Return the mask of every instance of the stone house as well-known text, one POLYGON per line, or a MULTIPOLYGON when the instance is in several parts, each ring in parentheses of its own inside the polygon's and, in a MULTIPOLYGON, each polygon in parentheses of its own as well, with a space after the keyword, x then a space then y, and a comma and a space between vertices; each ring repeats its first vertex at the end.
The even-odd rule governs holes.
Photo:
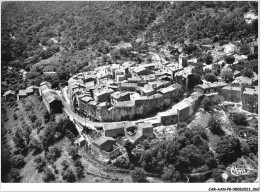
POLYGON ((122 92, 118 91, 113 93, 110 95, 111 100, 111 104, 114 104, 119 101, 130 101, 130 92, 122 92))
POLYGON ((151 87, 145 86, 147 87, 140 87, 139 89, 142 97, 143 96, 150 96, 154 94, 155 92, 155 90, 151 87))
POLYGON ((244 93, 243 91, 242 102, 242 106, 243 110, 244 110, 248 111, 252 113, 257 113, 258 115, 258 88, 256 85, 253 90, 253 88, 245 88, 244 93))
POLYGON ((168 125, 173 124, 178 122, 177 112, 175 111, 165 111, 167 112, 162 112, 158 114, 160 119, 160 121, 162 125, 168 125))
POLYGON ((226 86, 224 87, 220 90, 220 95, 224 97, 223 98, 227 101, 236 102, 236 103, 241 101, 241 89, 240 87, 226 86))
POLYGON ((121 152, 120 151, 119 147, 116 145, 116 141, 112 138, 110 137, 106 137, 102 136, 102 137, 96 140, 92 141, 92 149, 100 154, 101 154, 102 157, 109 159, 113 159, 119 156, 121 152))
POLYGON ((114 124, 104 124, 104 128, 103 126, 104 131, 104 135, 107 137, 116 137, 122 135, 124 135, 125 134, 124 129, 124 125, 121 123, 118 123, 114 124))
POLYGON ((12 98, 15 98, 16 93, 14 92, 16 91, 8 90, 10 91, 6 91, 3 95, 3 96, 5 100, 5 101, 9 101, 11 97, 12 98))
POLYGON ((144 137, 144 138, 153 137, 153 125, 149 122, 144 122, 142 123, 138 123, 138 128, 141 132, 144 137))
POLYGON ((227 84, 222 82, 216 82, 212 83, 206 83, 198 85, 196 85, 194 89, 195 89, 196 92, 199 92, 203 94, 207 94, 212 93, 219 92, 221 88, 224 88, 222 87, 227 86, 227 84))
POLYGON ((115 91, 111 89, 96 89, 93 91, 93 95, 94 101, 99 102, 110 102, 110 95, 115 91))
POLYGON ((42 99, 44 104, 46 108, 49 113, 53 112, 54 113, 62 113, 62 107, 63 107, 62 103, 56 93, 56 92, 50 89, 47 89, 42 92, 42 99))
POLYGON ((28 96, 27 95, 25 88, 24 90, 19 90, 19 93, 17 95, 17 100, 19 100, 28 96))

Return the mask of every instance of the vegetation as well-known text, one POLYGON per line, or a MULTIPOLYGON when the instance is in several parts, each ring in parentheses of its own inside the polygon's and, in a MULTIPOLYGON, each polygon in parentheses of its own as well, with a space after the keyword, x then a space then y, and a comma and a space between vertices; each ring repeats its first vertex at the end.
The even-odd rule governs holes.
POLYGON ((247 125, 247 117, 244 113, 240 112, 234 112, 230 114, 229 117, 235 124, 240 125, 247 125))
POLYGON ((55 176, 53 172, 50 168, 46 167, 44 170, 44 174, 43 178, 44 182, 48 182, 53 181, 55 180, 55 176))
POLYGON ((214 115, 212 116, 211 117, 208 124, 209 124, 209 128, 213 134, 222 135, 224 134, 223 130, 221 128, 221 122, 219 118, 220 117, 218 117, 214 115))
POLYGON ((145 182, 146 180, 146 174, 144 170, 140 168, 136 168, 131 172, 131 176, 133 180, 133 182, 145 182))
POLYGON ((75 182, 76 181, 76 177, 72 170, 69 168, 63 172, 62 173, 62 178, 68 182, 75 182))
POLYGON ((243 68, 245 69, 241 70, 241 75, 246 77, 251 78, 253 77, 253 71, 252 70, 248 68, 243 68))
POLYGON ((204 97, 201 103, 202 106, 205 111, 210 111, 212 110, 214 106, 216 106, 222 102, 224 100, 222 96, 216 95, 217 96, 213 96, 209 98, 210 97, 204 97))
POLYGON ((217 152, 217 157, 222 163, 226 165, 231 163, 241 156, 241 145, 239 139, 235 137, 231 136, 223 136, 219 142, 217 143, 216 154, 217 152))
POLYGON ((205 80, 211 82, 211 83, 219 81, 218 80, 218 78, 216 77, 217 76, 212 73, 206 73, 204 76, 205 80))
POLYGON ((227 83, 231 82, 232 80, 233 82, 233 74, 232 69, 228 68, 222 68, 221 71, 221 76, 222 80, 223 80, 227 83))

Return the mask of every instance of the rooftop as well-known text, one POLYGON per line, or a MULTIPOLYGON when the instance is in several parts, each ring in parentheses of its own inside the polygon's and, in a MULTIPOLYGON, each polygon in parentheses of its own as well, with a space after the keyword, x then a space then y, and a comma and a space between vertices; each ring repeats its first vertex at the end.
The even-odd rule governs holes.
POLYGON ((15 91, 9 90, 10 91, 6 91, 3 96, 5 96, 9 94, 11 94, 15 95, 15 91))
POLYGON ((27 94, 25 89, 23 90, 19 90, 19 91, 18 95, 21 96, 26 96, 27 94))
POLYGON ((107 137, 103 136, 97 139, 98 140, 93 140, 92 142, 99 146, 108 141, 114 141, 116 140, 111 137, 107 137))
POLYGON ((108 124, 104 124, 104 128, 103 126, 104 130, 106 130, 119 129, 123 129, 124 128, 124 124, 122 123, 118 123, 110 124, 112 123, 108 124))

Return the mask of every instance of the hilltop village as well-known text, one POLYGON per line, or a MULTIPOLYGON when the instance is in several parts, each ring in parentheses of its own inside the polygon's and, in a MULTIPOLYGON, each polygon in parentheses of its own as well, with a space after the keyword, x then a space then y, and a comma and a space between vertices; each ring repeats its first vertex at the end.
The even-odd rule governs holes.
POLYGON ((57 3, 52 2, 44 4, 24 3, 21 10, 17 3, 7 4, 5 30, 2 39, 2 101, 1 105, 2 175, 4 182, 71 182, 94 183, 108 182, 191 183, 196 182, 251 183, 258 182, 258 29, 257 3, 223 2, 137 2, 89 2, 57 3), (249 173, 238 177, 233 175, 229 167, 244 166, 249 173), (18 22, 11 22, 13 9, 28 14, 18 22), (33 11, 27 13, 27 8, 33 11))
MULTIPOLYGON (((207 53, 212 55, 212 64, 203 64, 200 69, 210 73, 214 70, 220 71, 214 81, 203 79, 195 82, 196 58, 188 59, 189 55, 182 53, 178 56, 178 61, 172 62, 167 61, 151 48, 148 54, 152 55, 152 63, 137 63, 133 61, 129 61, 118 64, 105 65, 96 68, 92 71, 82 72, 71 76, 65 85, 60 86, 60 90, 53 90, 50 82, 42 82, 39 87, 33 85, 21 91, 17 94, 11 90, 4 93, 4 97, 7 102, 12 97, 16 96, 18 101, 31 95, 36 94, 40 96, 49 114, 64 114, 74 123, 79 135, 73 142, 80 147, 84 146, 89 154, 101 164, 117 164, 118 160, 127 154, 123 144, 127 141, 136 146, 148 139, 152 144, 162 139, 171 138, 174 134, 175 127, 183 123, 192 127, 195 121, 199 125, 208 124, 209 118, 201 123, 199 119, 211 104, 207 99, 215 101, 217 105, 227 107, 234 107, 234 111, 238 110, 255 119, 258 112, 258 77, 254 72, 250 79, 233 68, 242 61, 247 59, 247 55, 239 55, 236 45, 230 43, 220 48, 212 48, 212 46, 206 46, 207 53), (232 82, 225 79, 224 71, 228 71, 232 82)), ((257 44, 253 44, 252 52, 256 51, 257 44)), ((24 71, 20 70, 21 75, 24 76, 24 71)), ((170 50, 164 49, 165 53, 170 50)))

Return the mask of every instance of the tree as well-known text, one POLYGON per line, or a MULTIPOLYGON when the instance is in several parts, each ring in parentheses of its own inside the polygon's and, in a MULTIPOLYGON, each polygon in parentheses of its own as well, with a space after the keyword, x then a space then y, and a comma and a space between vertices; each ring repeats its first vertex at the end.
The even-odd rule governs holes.
POLYGON ((34 138, 30 140, 29 146, 31 149, 35 149, 37 151, 41 151, 43 147, 42 144, 39 139, 34 138))
POLYGON ((221 128, 221 122, 219 118, 220 117, 217 117, 214 115, 210 117, 208 125, 209 125, 209 128, 213 134, 222 135, 224 135, 224 133, 222 129, 221 128))
POLYGON ((68 182, 75 182, 76 181, 76 177, 72 170, 70 169, 72 168, 69 168, 63 172, 62 173, 62 178, 68 182))
POLYGON ((205 111, 208 111, 212 109, 212 100, 208 97, 204 97, 201 103, 202 106, 205 111))
POLYGON ((226 81, 227 83, 233 81, 233 74, 232 69, 228 68, 222 68, 221 71, 221 76, 222 80, 226 81))
POLYGON ((250 47, 248 45, 244 44, 240 47, 240 54, 243 55, 249 55, 250 53, 250 47))
POLYGON ((22 155, 14 155, 12 158, 12 162, 11 160, 13 167, 18 168, 22 168, 25 164, 24 158, 26 158, 22 155))
POLYGON ((218 78, 212 73, 206 73, 204 76, 205 80, 211 82, 211 83, 219 81, 218 80, 218 78))
POLYGON ((43 178, 44 182, 54 181, 55 180, 55 176, 53 172, 50 168, 46 167, 44 170, 44 173, 43 178))
POLYGON ((180 175, 179 171, 177 171, 173 165, 169 165, 168 167, 164 167, 162 176, 161 177, 163 181, 168 182, 176 182, 180 180, 180 175))
POLYGON ((240 125, 247 125, 247 117, 244 113, 240 112, 232 112, 234 113, 230 113, 229 117, 235 124, 240 125))
POLYGON ((21 172, 17 169, 13 169, 12 168, 11 173, 10 175, 13 180, 13 182, 19 182, 21 178, 20 173, 21 172))
POLYGON ((252 136, 250 137, 249 137, 247 141, 249 145, 251 152, 255 154, 258 152, 258 137, 256 136, 252 136))
POLYGON ((65 170, 69 167, 69 163, 68 163, 67 159, 66 159, 62 161, 61 164, 63 166, 63 170, 65 170))
POLYGON ((249 64, 250 68, 256 73, 258 74, 258 60, 256 59, 252 60, 249 62, 249 64))
POLYGON ((249 155, 251 152, 250 147, 248 143, 249 142, 247 142, 243 140, 239 141, 241 142, 241 151, 242 155, 246 156, 250 156, 249 155))
POLYGON ((216 154, 217 159, 218 159, 224 163, 222 164, 229 164, 233 162, 238 158, 241 156, 241 145, 239 139, 235 137, 231 136, 223 136, 221 140, 218 141, 216 148, 216 151, 215 149, 217 156, 216 154))
POLYGON ((144 170, 140 168, 136 167, 138 168, 136 168, 132 171, 131 172, 131 177, 135 183, 138 182, 145 182, 146 180, 146 174, 144 170))
POLYGON ((222 173, 223 171, 219 169, 214 169, 212 173, 212 177, 214 178, 214 181, 220 183, 218 182, 223 182, 222 173))
POLYGON ((42 156, 39 156, 34 159, 34 163, 36 164, 36 169, 39 171, 37 172, 42 172, 46 164, 46 162, 43 158, 42 156))
POLYGON ((132 155, 132 151, 135 147, 135 145, 131 142, 132 141, 126 140, 124 144, 124 146, 127 152, 128 156, 131 162, 132 155))
POLYGON ((203 72, 204 74, 211 73, 212 73, 212 70, 208 68, 205 68, 203 72))
POLYGON ((58 159, 61 155, 61 151, 60 147, 56 145, 56 146, 51 147, 47 153, 46 155, 46 159, 49 161, 51 160, 56 161, 56 159, 58 159))
POLYGON ((217 168, 217 164, 218 166, 216 159, 212 157, 206 160, 206 164, 210 169, 215 168, 217 168))
POLYGON ((80 179, 84 177, 84 168, 82 167, 77 166, 76 169, 76 174, 79 180, 80 179))
POLYGON ((207 54, 204 58, 205 63, 208 65, 213 63, 213 58, 211 54, 207 54))
POLYGON ((44 114, 44 123, 48 123, 50 119, 50 114, 46 111, 44 114))
POLYGON ((241 75, 249 78, 252 78, 253 76, 254 75, 252 70, 246 67, 246 69, 245 67, 242 71, 241 69, 241 75))
POLYGON ((77 159, 74 163, 75 166, 78 167, 83 167, 82 163, 80 159, 77 159))
POLYGON ((225 59, 226 63, 229 64, 233 64, 235 60, 235 58, 232 54, 231 56, 226 56, 225 59))
POLYGON ((79 157, 78 151, 77 147, 73 146, 75 147, 70 147, 68 153, 72 158, 74 161, 78 159, 79 157))

